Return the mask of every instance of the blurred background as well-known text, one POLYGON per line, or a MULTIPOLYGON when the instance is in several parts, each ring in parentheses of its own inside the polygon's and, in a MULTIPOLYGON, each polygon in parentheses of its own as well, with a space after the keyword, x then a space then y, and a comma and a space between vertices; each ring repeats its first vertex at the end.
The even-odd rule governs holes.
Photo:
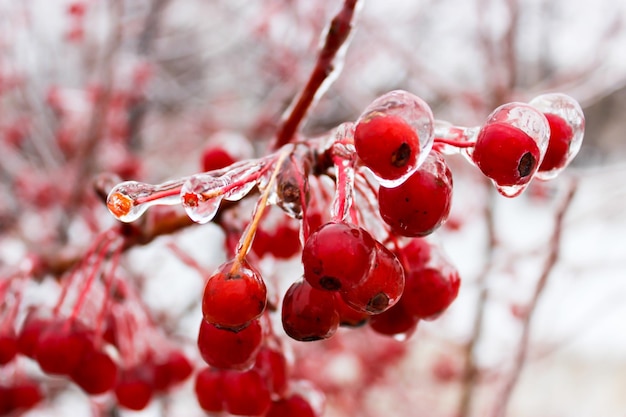
MULTIPOLYGON (((302 130, 303 137, 318 135, 356 117, 374 99, 389 90, 405 89, 427 100, 437 118, 462 126, 479 126, 496 106, 511 101, 527 101, 544 92, 565 92, 581 102, 587 121, 584 143, 574 164, 556 181, 535 184, 514 201, 495 194, 476 169, 459 156, 449 157, 455 181, 454 205, 449 223, 431 239, 442 246, 460 270, 463 281, 461 293, 453 308, 436 321, 422 324, 406 345, 405 355, 370 387, 360 387, 363 401, 356 406, 342 397, 359 384, 359 369, 354 337, 346 334, 344 356, 329 356, 333 346, 294 346, 294 350, 324 358, 319 374, 338 394, 329 396, 325 416, 480 416, 559 417, 624 416, 626 401, 626 185, 626 2, 615 0, 385 0, 365 0, 336 79, 310 113, 302 130), (558 210, 571 186, 577 191, 562 223, 561 251, 532 316, 526 363, 518 379, 511 379, 529 304, 549 253, 558 210), (497 405, 508 382, 515 385, 506 414, 498 414, 497 405)), ((215 142, 246 139, 251 145, 250 156, 263 154, 291 100, 304 85, 315 62, 321 34, 342 1, 268 0, 263 1, 143 0, 26 1, 0 0, 0 269, 9 270, 31 253, 50 258, 81 252, 97 232, 115 223, 96 192, 125 178, 155 183, 200 172, 202 151, 215 142), (92 184, 105 172, 108 176, 100 189, 92 184)), ((223 260, 219 231, 210 224, 178 233, 129 252, 124 267, 143 279, 142 296, 156 317, 180 311, 170 328, 192 347, 199 317, 199 274, 167 249, 171 240, 209 272, 223 260)), ((94 407, 79 391, 70 389, 32 411, 28 415, 88 415, 94 407)), ((145 415, 201 415, 187 387, 175 396, 170 409, 153 403, 145 415)), ((298 274, 298 259, 264 266, 271 274, 298 274)), ((46 302, 45 287, 32 290, 32 304, 46 302)))

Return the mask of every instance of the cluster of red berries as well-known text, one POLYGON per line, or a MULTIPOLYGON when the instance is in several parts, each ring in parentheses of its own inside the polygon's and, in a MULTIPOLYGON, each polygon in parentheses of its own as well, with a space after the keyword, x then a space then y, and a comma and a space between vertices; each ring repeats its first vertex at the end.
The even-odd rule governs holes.
POLYGON ((209 172, 156 186, 134 182, 121 183, 110 193, 108 203, 112 213, 124 221, 132 221, 150 205, 176 203, 176 192, 191 218, 201 223, 212 220, 223 199, 237 202, 256 186, 261 193, 250 222, 237 226, 235 217, 222 217, 219 223, 226 235, 227 251, 235 254, 208 278, 202 300, 203 317, 198 337, 199 351, 209 367, 196 376, 196 393, 202 407, 209 411, 225 411, 237 415, 295 415, 283 410, 298 409, 307 401, 284 387, 277 388, 274 379, 287 380, 284 367, 265 364, 269 339, 280 337, 272 329, 268 315, 280 306, 282 326, 287 336, 298 341, 312 341, 330 338, 340 326, 355 327, 366 325, 376 333, 399 337, 410 337, 420 320, 434 320, 451 305, 459 291, 460 275, 436 247, 424 239, 445 223, 451 208, 453 179, 444 154, 462 153, 485 174, 505 197, 519 195, 533 178, 550 179, 563 170, 579 150, 585 121, 576 101, 559 93, 541 96, 528 103, 510 103, 497 108, 480 128, 463 128, 435 121, 427 104, 410 93, 395 90, 376 99, 354 123, 343 124, 327 137, 289 144, 261 160, 239 161, 220 146, 207 149, 201 162, 209 172), (301 246, 302 279, 293 278, 285 294, 269 303, 266 283, 256 266, 262 257, 288 258, 298 253, 301 246), (265 206, 275 205, 292 219, 263 227, 265 206), (335 187, 329 193, 329 177, 335 187), (294 220, 300 220, 299 231, 294 220))

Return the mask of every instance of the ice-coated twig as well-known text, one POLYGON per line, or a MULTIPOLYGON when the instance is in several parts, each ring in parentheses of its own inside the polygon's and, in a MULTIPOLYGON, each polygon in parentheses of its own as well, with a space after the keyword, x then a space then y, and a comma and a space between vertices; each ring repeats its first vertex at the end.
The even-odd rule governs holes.
POLYGON ((282 122, 278 130, 273 148, 277 149, 290 142, 311 106, 326 90, 337 76, 341 66, 342 53, 346 47, 361 0, 345 0, 342 9, 332 20, 327 30, 324 42, 319 52, 316 63, 305 86, 284 115, 282 122))

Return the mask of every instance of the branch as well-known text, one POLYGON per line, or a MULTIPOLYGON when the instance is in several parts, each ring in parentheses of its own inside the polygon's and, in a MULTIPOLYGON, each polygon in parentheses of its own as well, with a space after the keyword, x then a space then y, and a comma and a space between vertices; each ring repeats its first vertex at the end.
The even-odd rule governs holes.
POLYGON ((577 189, 577 181, 573 180, 563 200, 556 213, 555 225, 550 242, 549 253, 545 265, 528 306, 528 311, 522 323, 522 334, 520 338, 519 346, 514 358, 513 368, 508 380, 505 383, 501 395, 497 396, 496 404, 492 414, 493 417, 504 417, 511 395, 518 381, 527 358, 532 318, 549 277, 559 257, 563 224, 565 215, 573 200, 577 189))
POLYGON ((329 76, 338 68, 336 60, 338 53, 349 37, 354 23, 355 11, 360 0, 345 0, 342 10, 331 21, 324 43, 320 51, 314 68, 308 81, 299 95, 287 112, 276 135, 276 139, 273 148, 275 150, 292 141, 293 137, 313 103, 325 91, 321 88, 324 83, 329 83, 333 80, 329 76))

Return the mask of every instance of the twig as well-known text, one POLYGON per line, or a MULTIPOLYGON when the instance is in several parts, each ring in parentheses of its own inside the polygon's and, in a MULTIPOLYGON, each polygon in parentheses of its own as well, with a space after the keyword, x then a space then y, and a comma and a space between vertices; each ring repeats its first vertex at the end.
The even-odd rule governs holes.
POLYGON ((555 215, 555 223, 553 233, 550 242, 549 254, 528 306, 527 314, 522 322, 522 332, 517 351, 514 358, 513 367, 508 379, 504 384, 501 394, 497 398, 495 406, 492 413, 492 417, 504 417, 512 393, 518 381, 527 358, 531 326, 532 318, 544 289, 554 267, 558 260, 560 251, 564 217, 574 198, 577 188, 577 180, 572 180, 565 196, 555 215))
POLYGON ((277 132, 273 149, 277 149, 290 142, 312 104, 319 94, 324 93, 321 89, 322 85, 329 80, 329 77, 337 67, 336 56, 348 38, 353 26, 355 11, 360 0, 345 0, 342 10, 332 19, 323 45, 319 52, 315 66, 308 81, 299 95, 287 112, 277 132))
POLYGON ((492 186, 488 181, 483 181, 489 191, 489 200, 485 203, 484 214, 488 238, 486 260, 482 271, 477 280, 479 291, 471 337, 465 349, 465 366, 462 378, 462 390, 457 415, 460 417, 466 417, 470 414, 478 375, 478 369, 475 360, 475 353, 476 347, 482 336, 483 328, 485 317, 485 308, 489 295, 488 288, 486 284, 486 280, 493 266, 493 260, 497 245, 493 208, 495 192, 493 191, 492 186))

